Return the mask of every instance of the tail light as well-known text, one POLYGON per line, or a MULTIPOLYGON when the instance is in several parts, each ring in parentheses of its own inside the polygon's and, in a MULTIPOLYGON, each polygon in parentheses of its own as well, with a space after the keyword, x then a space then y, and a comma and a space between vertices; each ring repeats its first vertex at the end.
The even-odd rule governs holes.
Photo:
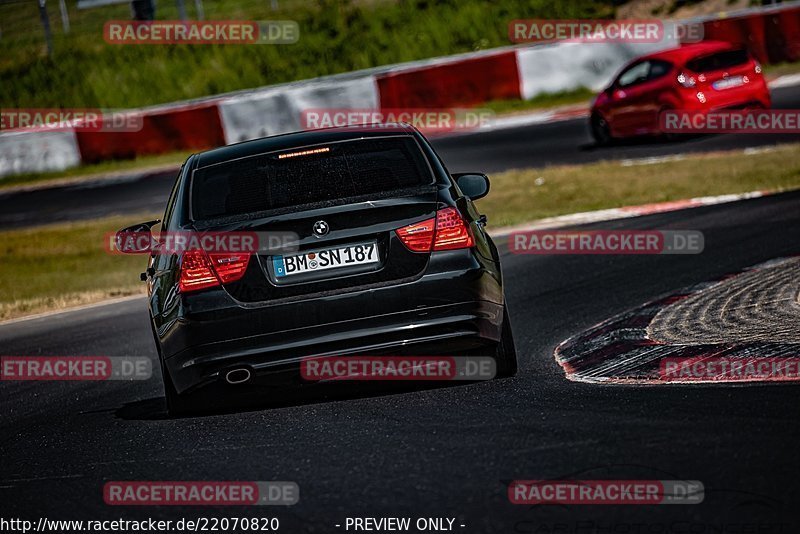
POLYGON ((436 218, 432 218, 427 220, 404 227, 396 230, 396 233, 405 246, 410 250, 414 252, 426 252, 430 251, 435 233, 436 218))
POLYGON ((456 208, 450 207, 437 211, 436 217, 398 229, 396 233, 405 246, 413 252, 424 252, 470 248, 474 246, 474 240, 468 226, 456 208))
POLYGON ((465 248, 470 248, 474 246, 474 241, 470 231, 457 209, 453 208, 445 208, 437 212, 436 221, 436 233, 433 250, 447 250, 465 248))
POLYGON ((181 262, 179 284, 179 290, 184 293, 216 286, 241 279, 245 272, 249 263, 250 253, 244 253, 233 254, 227 253, 207 253, 202 250, 189 250, 184 253, 181 262))
POLYGON ((681 71, 677 78, 678 83, 684 87, 689 88, 695 87, 696 83, 695 78, 687 75, 681 71))

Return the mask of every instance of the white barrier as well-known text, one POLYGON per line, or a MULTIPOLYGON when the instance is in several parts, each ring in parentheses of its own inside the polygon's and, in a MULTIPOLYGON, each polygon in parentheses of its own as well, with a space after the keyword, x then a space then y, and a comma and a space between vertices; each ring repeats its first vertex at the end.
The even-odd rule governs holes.
MULTIPOLYGON (((380 98, 375 77, 386 73, 425 66, 462 61, 470 58, 494 54, 513 48, 503 48, 387 66, 352 73, 212 97, 218 106, 226 144, 273 135, 302 130, 301 113, 310 109, 346 109, 379 110, 380 98)), ((571 43, 561 42, 515 48, 520 94, 523 99, 530 99, 539 94, 573 90, 582 86, 598 91, 608 84, 623 65, 635 57, 675 46, 677 41, 672 37, 656 44, 609 43, 571 43)), ((80 164, 81 158, 74 132, 21 132, 0 134, 0 177, 12 174, 66 169, 80 164)), ((674 22, 665 25, 666 35, 675 35, 674 22)), ((179 102, 147 109, 159 109, 187 105, 179 102)), ((211 99, 201 99, 195 102, 204 102, 211 99)))
POLYGON ((364 76, 347 80, 327 81, 313 81, 274 88, 234 97, 223 101, 219 105, 220 115, 226 142, 228 144, 261 137, 302 130, 301 117, 302 111, 310 109, 379 109, 379 100, 377 86, 373 76, 364 76))
POLYGON ((604 43, 587 43, 565 42, 517 49, 517 62, 520 79, 520 91, 523 99, 530 99, 542 93, 556 93, 586 87, 594 91, 600 91, 611 82, 616 74, 624 65, 635 57, 675 46, 675 40, 667 40, 658 44, 604 43))
POLYGON ((7 132, 0 134, 0 177, 13 174, 20 174, 38 172, 58 171, 77 166, 81 163, 81 156, 74 131, 31 131, 7 132))

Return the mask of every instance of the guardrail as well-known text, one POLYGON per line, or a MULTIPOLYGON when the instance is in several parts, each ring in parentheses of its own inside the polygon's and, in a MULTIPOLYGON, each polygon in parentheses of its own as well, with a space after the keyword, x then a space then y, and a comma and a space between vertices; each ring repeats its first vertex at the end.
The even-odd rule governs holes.
MULTIPOLYGON (((635 56, 676 45, 674 39, 655 44, 633 43, 550 43, 531 46, 513 46, 473 53, 463 54, 233 93, 187 102, 181 102, 133 111, 141 116, 143 127, 138 132, 38 131, 3 132, 0 136, 0 176, 69 168, 80 164, 182 150, 198 150, 260 137, 300 130, 302 111, 310 109, 452 108, 476 106, 491 100, 523 98, 529 99, 543 92, 556 92, 587 86, 596 90, 607 84, 620 67, 635 56)), ((705 39, 729 41, 747 46, 762 63, 800 61, 800 2, 780 6, 746 10, 732 14, 684 21, 704 24, 705 39)))

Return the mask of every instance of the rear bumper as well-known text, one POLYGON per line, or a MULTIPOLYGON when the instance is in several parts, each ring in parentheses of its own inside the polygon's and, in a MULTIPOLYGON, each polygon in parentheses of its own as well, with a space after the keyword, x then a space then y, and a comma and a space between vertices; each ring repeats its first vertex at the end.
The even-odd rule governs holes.
POLYGON ((220 344, 192 347, 165 361, 178 392, 221 380, 229 370, 245 367, 250 370, 257 380, 278 385, 301 381, 299 371, 303 358, 310 356, 322 356, 413 355, 418 356, 476 354, 492 355, 493 343, 499 342, 503 306, 486 301, 452 304, 417 312, 375 317, 358 325, 339 325, 346 330, 336 331, 334 324, 310 331, 306 329, 289 333, 281 337, 273 335, 231 340, 220 344))
MULTIPOLYGON (((771 98, 768 86, 763 79, 757 79, 744 86, 720 91, 709 88, 700 92, 694 89, 681 89, 675 94, 670 93, 669 97, 665 98, 662 110, 666 109, 693 112, 708 113, 716 111, 757 107, 767 109, 771 108, 771 98), (703 93, 704 101, 700 101, 698 97, 699 92, 703 93)), ((609 123, 612 135, 616 138, 624 138, 654 135, 658 136, 663 134, 661 126, 660 111, 652 111, 652 113, 644 113, 635 121, 622 121, 610 118, 611 110, 608 106, 595 106, 591 108, 590 118, 592 114, 598 114, 606 119, 609 123)), ((658 108, 654 103, 653 110, 658 108)))
POLYGON ((504 305, 500 279, 493 263, 480 262, 470 251, 451 251, 432 259, 427 274, 416 280, 396 285, 255 308, 242 306, 221 291, 208 292, 185 308, 180 316, 160 337, 165 363, 177 391, 181 392, 216 381, 233 368, 247 367, 260 381, 284 383, 286 378, 299 380, 300 363, 304 357, 327 355, 418 355, 494 354, 491 350, 500 337, 504 305), (456 270, 447 268, 463 264, 467 259, 471 268, 456 270))
POLYGON ((702 91, 705 101, 700 103, 695 92, 685 96, 683 110, 711 111, 741 108, 756 105, 766 108, 771 108, 771 96, 766 82, 762 79, 758 79, 748 84, 743 86, 718 91, 711 88, 702 91))

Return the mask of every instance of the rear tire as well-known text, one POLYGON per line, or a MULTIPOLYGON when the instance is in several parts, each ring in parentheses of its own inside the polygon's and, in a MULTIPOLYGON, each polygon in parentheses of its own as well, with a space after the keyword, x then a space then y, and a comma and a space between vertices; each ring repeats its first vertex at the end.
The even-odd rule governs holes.
POLYGON ((169 416, 178 416, 198 414, 209 411, 213 406, 208 397, 202 390, 196 392, 180 394, 177 391, 166 367, 163 363, 161 365, 167 412, 169 416))
POLYGON ((658 128, 661 132, 661 136, 664 141, 669 142, 676 142, 688 138, 688 135, 684 133, 670 132, 665 132, 661 131, 660 124, 661 119, 660 118, 663 113, 671 111, 674 111, 674 109, 670 107, 662 107, 659 112, 659 126, 658 128))
POLYGON ((590 124, 590 128, 592 136, 598 146, 603 146, 611 144, 613 138, 610 132, 610 127, 607 121, 598 112, 591 115, 590 124))
POLYGON ((496 377, 501 378, 512 377, 516 375, 518 369, 517 356, 508 311, 504 307, 503 316, 503 321, 500 341, 497 346, 495 359, 496 361, 496 377))
POLYGON ((164 364, 162 363, 161 367, 167 413, 171 416, 185 415, 187 406, 182 397, 177 392, 175 388, 164 364))
POLYGON ((163 358, 163 354, 158 336, 157 336, 155 326, 151 317, 150 325, 157 353, 162 376, 162 381, 164 388, 166 410, 168 416, 177 416, 187 412, 184 399, 177 392, 170 377, 163 358))

